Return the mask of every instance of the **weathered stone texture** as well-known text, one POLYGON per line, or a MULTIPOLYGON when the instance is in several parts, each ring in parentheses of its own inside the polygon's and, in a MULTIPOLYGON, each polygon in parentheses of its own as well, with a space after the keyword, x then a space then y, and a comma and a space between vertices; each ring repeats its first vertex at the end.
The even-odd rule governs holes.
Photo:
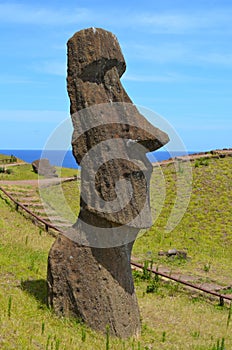
POLYGON ((78 220, 73 229, 65 236, 60 235, 49 252, 48 269, 49 303, 58 314, 79 317, 93 328, 104 332, 107 325, 109 325, 111 334, 124 338, 140 334, 140 317, 132 277, 130 263, 131 250, 140 228, 151 227, 149 200, 149 184, 152 168, 145 152, 154 151, 169 141, 168 136, 160 130, 152 125, 141 115, 128 96, 119 80, 127 67, 117 40, 113 34, 102 29, 90 28, 76 33, 68 42, 68 71, 67 84, 70 101, 70 108, 74 130, 72 141, 73 153, 78 163, 82 165, 81 178, 81 208, 78 220), (98 244, 102 239, 102 246, 98 244))
POLYGON ((38 174, 46 177, 47 178, 53 177, 57 177, 56 171, 55 167, 50 164, 49 160, 45 158, 41 158, 41 159, 33 161, 32 163, 32 167, 34 171, 34 172, 38 174))
POLYGON ((78 317, 86 322, 91 327, 96 330, 105 331, 108 324, 110 329, 112 335, 125 338, 131 335, 138 335, 140 331, 140 319, 130 266, 128 259, 132 244, 103 250, 98 248, 82 247, 72 241, 64 236, 60 236, 53 245, 48 264, 48 279, 50 284, 49 303, 55 310, 57 314, 74 317, 78 317))
POLYGON ((126 68, 126 64, 116 37, 111 33, 102 29, 91 28, 76 33, 68 42, 68 72, 67 83, 71 106, 71 115, 84 108, 97 104, 111 101, 114 102, 118 101, 131 102, 120 82, 120 78, 126 68))

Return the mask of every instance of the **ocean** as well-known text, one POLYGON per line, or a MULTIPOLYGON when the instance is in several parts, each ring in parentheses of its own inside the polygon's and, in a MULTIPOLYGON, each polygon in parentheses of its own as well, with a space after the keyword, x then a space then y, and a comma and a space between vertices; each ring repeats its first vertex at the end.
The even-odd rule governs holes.
MULTIPOLYGON (((51 164, 55 166, 60 166, 70 168, 79 168, 72 154, 72 150, 58 151, 53 151, 33 150, 16 150, 12 149, 10 150, 0 150, 0 154, 10 155, 14 155, 14 156, 23 160, 26 162, 31 163, 36 160, 41 158, 41 154, 43 158, 48 158, 51 164)), ((181 156, 187 153, 182 152, 172 152, 172 154, 166 151, 157 151, 153 152, 147 154, 147 155, 151 162, 161 161, 166 160, 172 157, 181 156)), ((198 152, 192 152, 192 151, 187 154, 192 154, 198 152)))

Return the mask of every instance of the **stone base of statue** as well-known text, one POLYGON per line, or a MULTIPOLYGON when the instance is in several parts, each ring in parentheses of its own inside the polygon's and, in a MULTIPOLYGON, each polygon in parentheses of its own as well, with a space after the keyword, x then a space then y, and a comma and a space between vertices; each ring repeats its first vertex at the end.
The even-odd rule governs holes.
POLYGON ((125 338, 140 334, 140 315, 131 272, 130 259, 133 242, 127 244, 123 246, 111 248, 94 248, 81 246, 77 243, 65 236, 60 235, 56 240, 51 249, 49 254, 48 265, 48 302, 57 314, 68 317, 78 317, 93 329, 104 332, 109 325, 110 334, 121 338, 125 338))
POLYGON ((140 331, 140 316, 132 276, 130 261, 132 247, 140 229, 149 228, 152 224, 149 197, 149 188, 152 166, 145 153, 155 151, 167 143, 169 139, 167 134, 152 125, 140 113, 132 102, 121 84, 120 79, 126 68, 126 64, 116 37, 111 33, 99 28, 90 28, 76 33, 68 42, 68 68, 67 85, 70 102, 70 109, 73 126, 72 146, 74 158, 81 167, 80 211, 77 222, 72 230, 57 238, 49 253, 48 264, 48 302, 57 314, 79 318, 94 329, 105 332, 107 325, 112 335, 123 338, 138 335, 140 331))

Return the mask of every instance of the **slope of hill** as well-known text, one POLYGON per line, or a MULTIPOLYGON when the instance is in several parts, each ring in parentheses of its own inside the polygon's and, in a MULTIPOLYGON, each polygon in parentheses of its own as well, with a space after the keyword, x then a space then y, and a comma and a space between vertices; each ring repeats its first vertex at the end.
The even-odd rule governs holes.
MULTIPOLYGON (((0 348, 5 350, 18 349, 61 349, 97 349, 175 349, 207 350, 232 348, 231 309, 228 305, 218 306, 218 300, 184 289, 178 284, 157 279, 147 279, 140 273, 134 272, 136 288, 141 311, 142 323, 142 334, 140 339, 131 339, 124 341, 110 338, 109 347, 106 335, 100 335, 90 330, 79 322, 56 317, 46 306, 46 267, 48 250, 55 240, 18 213, 0 197, 0 272, 1 276, 0 291, 0 348), (225 338, 225 348, 223 343, 225 338)), ((192 162, 193 179, 192 192, 189 206, 180 224, 170 233, 165 232, 165 226, 175 199, 175 181, 177 172, 172 163, 161 168, 165 181, 166 195, 163 208, 153 227, 136 241, 133 253, 140 261, 153 260, 154 266, 165 266, 172 270, 199 276, 204 281, 213 281, 223 283, 228 290, 231 285, 232 217, 231 203, 232 199, 232 157, 204 160, 199 163, 192 162), (171 248, 186 251, 188 259, 175 257, 159 256, 159 251, 166 251, 171 248)), ((77 215, 79 209, 74 202, 72 194, 75 183, 63 183, 67 201, 77 215)), ((177 170, 183 173, 184 167, 177 170)), ((154 169, 154 180, 156 177, 156 169, 154 169)), ((156 201, 152 194, 151 201, 156 201)))
MULTIPOLYGON (((232 243, 232 157, 215 159, 202 160, 200 164, 198 160, 192 163, 193 180, 189 205, 181 222, 172 232, 168 233, 164 230, 176 197, 176 190, 175 185, 176 171, 173 164, 161 167, 166 181, 166 196, 162 211, 151 230, 147 232, 141 238, 137 240, 134 249, 134 254, 142 259, 148 256, 153 259, 156 264, 162 264, 175 265, 175 261, 163 257, 159 257, 157 253, 160 251, 166 251, 172 248, 186 251, 190 259, 180 261, 177 259, 176 264, 181 265, 182 269, 201 271, 205 272, 207 264, 211 278, 218 278, 219 276, 227 283, 231 283, 231 268, 232 261, 231 256, 232 243)), ((151 200, 155 200, 152 196, 151 200)))

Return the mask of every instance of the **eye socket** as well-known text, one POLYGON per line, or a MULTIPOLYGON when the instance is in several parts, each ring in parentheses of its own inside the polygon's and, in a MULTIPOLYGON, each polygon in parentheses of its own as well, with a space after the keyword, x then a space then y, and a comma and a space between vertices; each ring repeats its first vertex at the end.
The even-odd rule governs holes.
POLYGON ((143 179, 144 177, 144 175, 142 171, 133 171, 132 174, 133 178, 138 179, 143 179))
POLYGON ((108 71, 114 67, 116 67, 118 71, 119 77, 122 75, 126 68, 124 62, 120 62, 116 59, 110 59, 102 58, 100 59, 92 62, 84 67, 79 77, 80 77, 81 80, 86 81, 92 82, 99 83, 103 82, 104 77, 107 71, 108 71))

